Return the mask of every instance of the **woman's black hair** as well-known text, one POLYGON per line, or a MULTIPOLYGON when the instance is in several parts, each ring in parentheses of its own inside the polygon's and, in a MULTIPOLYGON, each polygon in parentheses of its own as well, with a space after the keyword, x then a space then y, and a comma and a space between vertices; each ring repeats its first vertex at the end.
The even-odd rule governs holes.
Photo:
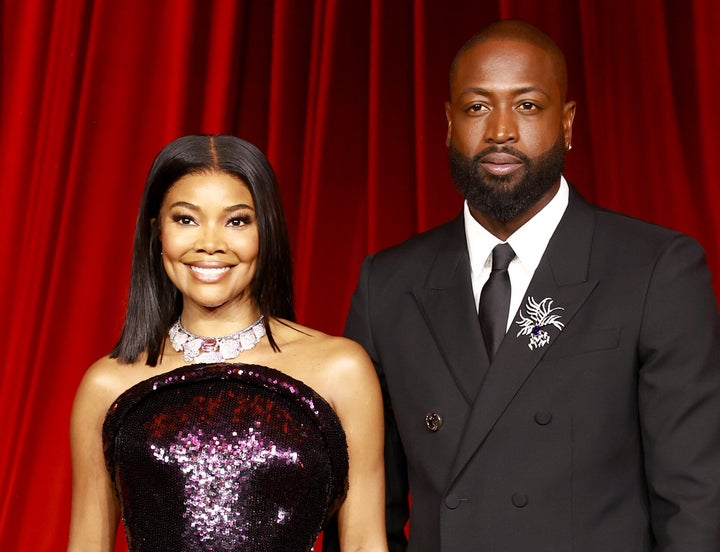
POLYGON ((163 199, 172 185, 185 175, 218 172, 234 176, 247 185, 254 201, 258 229, 259 247, 256 272, 252 284, 252 296, 264 320, 265 329, 272 348, 279 351, 269 326, 270 316, 294 320, 292 269, 288 231, 275 174, 264 154, 252 144, 236 137, 223 135, 190 135, 176 139, 163 148, 154 160, 145 185, 137 218, 127 310, 121 337, 109 356, 123 363, 134 363, 142 352, 147 352, 146 365, 157 366, 169 328, 182 312, 182 296, 165 272, 161 257, 161 245, 156 221, 163 199))

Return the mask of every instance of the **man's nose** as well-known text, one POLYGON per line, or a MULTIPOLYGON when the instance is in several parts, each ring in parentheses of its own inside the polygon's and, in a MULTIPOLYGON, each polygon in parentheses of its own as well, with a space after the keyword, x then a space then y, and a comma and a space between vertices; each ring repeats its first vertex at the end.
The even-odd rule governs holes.
POLYGON ((501 144, 510 141, 516 141, 518 132, 513 110, 509 107, 498 107, 493 109, 486 119, 486 129, 485 138, 486 142, 501 144))

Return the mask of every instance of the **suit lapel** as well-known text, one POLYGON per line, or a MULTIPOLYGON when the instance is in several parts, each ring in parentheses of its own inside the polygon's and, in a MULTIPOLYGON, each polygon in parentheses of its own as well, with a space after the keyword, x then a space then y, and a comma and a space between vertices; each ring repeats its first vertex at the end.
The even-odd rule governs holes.
POLYGON ((448 232, 441 246, 430 270, 424 287, 415 289, 413 293, 440 352, 448 367, 457 386, 469 404, 474 400, 488 366, 488 362, 474 304, 469 264, 463 220, 461 215, 448 226, 448 232))
MULTIPOLYGON (((594 227, 594 210, 571 189, 569 205, 548 246, 530 284, 520 309, 498 351, 472 406, 460 444, 452 474, 453 479, 459 474, 483 442, 504 411, 545 354, 549 350, 564 327, 572 323, 572 319, 598 282, 588 280, 589 255, 594 227), (552 313, 559 315, 558 322, 562 323, 562 329, 550 324, 540 326, 536 331, 546 331, 549 341, 543 345, 537 344, 531 346, 531 335, 517 335, 522 328, 519 323, 521 313, 526 319, 533 318, 528 309, 531 299, 537 304, 546 299, 545 305, 552 301, 551 306, 562 308, 552 313)), ((535 323, 541 320, 535 316, 535 323)))

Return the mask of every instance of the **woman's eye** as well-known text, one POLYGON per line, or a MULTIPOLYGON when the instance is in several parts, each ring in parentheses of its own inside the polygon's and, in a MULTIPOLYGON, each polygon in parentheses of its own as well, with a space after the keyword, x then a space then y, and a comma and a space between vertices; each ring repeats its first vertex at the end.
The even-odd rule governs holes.
POLYGON ((181 225, 191 225, 195 223, 195 221, 192 216, 178 214, 173 216, 173 221, 180 224, 181 225))
POLYGON ((237 216, 239 217, 234 217, 230 219, 229 218, 228 224, 229 226, 236 227, 240 227, 245 225, 249 223, 250 221, 250 217, 248 216, 237 216))

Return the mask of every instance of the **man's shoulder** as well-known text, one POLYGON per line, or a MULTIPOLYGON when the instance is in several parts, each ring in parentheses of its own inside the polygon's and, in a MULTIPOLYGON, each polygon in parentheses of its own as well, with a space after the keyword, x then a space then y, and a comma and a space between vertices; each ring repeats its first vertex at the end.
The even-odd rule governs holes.
POLYGON ((413 259, 422 259, 435 256, 439 249, 454 245, 465 248, 463 218, 459 216, 447 222, 417 234, 399 243, 383 249, 374 254, 374 258, 382 262, 406 262, 413 259))
POLYGON ((596 235, 599 240, 606 240, 612 242, 625 244, 625 249, 630 248, 638 250, 662 250, 669 244, 675 242, 685 242, 693 247, 700 247, 699 243, 693 238, 675 229, 602 207, 596 207, 596 235))
POLYGON ((595 244, 606 243, 613 244, 614 247, 620 246, 624 249, 654 250, 661 249, 671 242, 678 240, 699 245, 695 239, 688 236, 677 230, 627 214, 604 207, 588 203, 578 195, 575 201, 571 201, 569 208, 589 209, 593 210, 595 244))
POLYGON ((467 255, 467 250, 462 217, 456 217, 455 219, 415 235, 400 243, 378 251, 366 258, 363 272, 371 277, 375 285, 382 283, 383 287, 396 285, 406 287, 425 280, 428 274, 438 262, 449 263, 456 267, 458 260, 467 255))

